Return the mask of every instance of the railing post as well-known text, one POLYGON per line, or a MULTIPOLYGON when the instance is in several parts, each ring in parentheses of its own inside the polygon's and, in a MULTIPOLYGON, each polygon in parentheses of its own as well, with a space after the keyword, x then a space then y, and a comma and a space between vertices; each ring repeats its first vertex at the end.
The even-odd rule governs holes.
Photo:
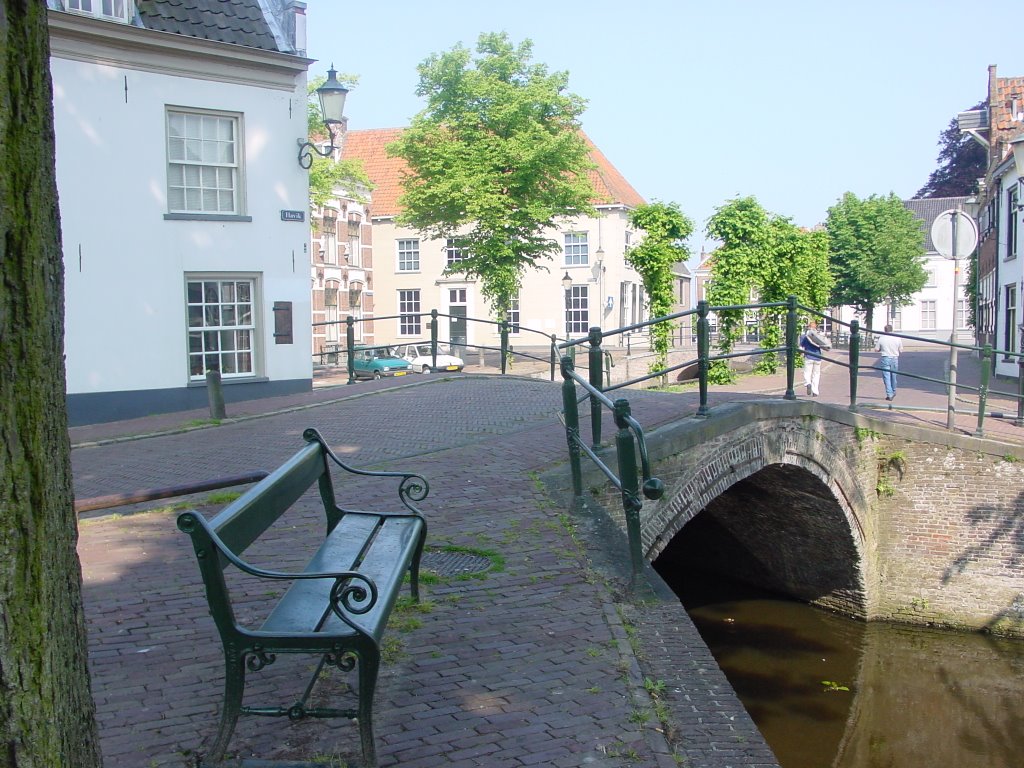
MULTIPOLYGON (((600 327, 589 327, 588 338, 590 346, 588 350, 588 379, 591 386, 600 391, 603 386, 603 351, 601 347, 603 335, 600 327)), ((601 404, 593 394, 590 394, 590 406, 592 441, 592 446, 595 450, 601 445, 602 417, 601 404)))
POLYGON ((582 476, 579 440, 579 414, 574 380, 567 373, 573 369, 572 359, 568 356, 562 356, 561 363, 563 380, 562 387, 563 409, 565 420, 574 498, 582 498, 582 476))
MULTIPOLYGON (((1024 356, 1018 359, 1018 386, 1017 409, 1017 416, 1013 423, 1019 427, 1024 426, 1024 356)), ((983 363, 987 368, 988 362, 983 359, 983 363)))
MULTIPOLYGON (((432 370, 437 370, 437 364, 438 327, 438 309, 431 309, 431 320, 429 321, 431 340, 431 366, 432 370)), ((454 355, 454 350, 449 351, 454 355)))
POLYGON ((856 319, 851 322, 850 331, 849 360, 850 392, 850 401, 849 410, 853 411, 857 410, 857 390, 859 370, 860 338, 860 330, 859 323, 856 319))
POLYGON ((796 397, 794 386, 795 380, 795 369, 797 349, 797 298, 791 294, 787 300, 786 335, 786 367, 787 387, 783 399, 795 401, 796 397))
POLYGON ((500 335, 500 353, 501 357, 500 364, 500 371, 502 375, 506 374, 509 351, 509 328, 507 320, 503 320, 499 323, 500 335))
MULTIPOLYGON (((947 430, 954 431, 956 427, 955 419, 956 409, 956 397, 958 366, 958 349, 953 344, 951 335, 947 393, 947 430)), ((953 334, 955 337, 955 328, 953 334)))
POLYGON ((354 371, 354 346, 355 342, 354 323, 354 317, 350 315, 345 318, 346 328, 346 349, 348 377, 347 384, 352 384, 356 382, 354 371))
MULTIPOLYGON (((978 406, 977 423, 975 434, 978 437, 983 437, 984 433, 984 419, 987 403, 987 397, 989 385, 989 379, 990 371, 987 358, 993 354, 991 346, 986 345, 983 350, 982 355, 982 368, 978 394, 979 398, 978 406)), ((1020 406, 1018 403, 1018 417, 1020 413, 1020 406)))
POLYGON ((614 404, 614 416, 618 431, 615 438, 619 477, 621 482, 621 492, 631 564, 631 587, 635 587, 638 578, 642 572, 643 560, 639 514, 642 504, 639 493, 636 450, 633 434, 628 427, 627 420, 630 416, 630 407, 627 399, 617 399, 614 404))
POLYGON ((708 374, 709 368, 710 334, 708 316, 708 302, 703 300, 698 303, 697 339, 698 359, 699 406, 696 416, 705 418, 708 414, 708 374))
POLYGON ((553 332, 550 336, 551 351, 550 354, 550 379, 553 383, 555 380, 557 357, 557 336, 553 332))

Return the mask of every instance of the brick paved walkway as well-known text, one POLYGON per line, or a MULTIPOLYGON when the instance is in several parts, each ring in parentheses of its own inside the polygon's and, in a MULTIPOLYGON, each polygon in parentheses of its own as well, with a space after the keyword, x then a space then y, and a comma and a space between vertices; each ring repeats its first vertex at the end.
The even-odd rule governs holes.
MULTIPOLYGON (((503 565, 479 579, 438 578, 426 587, 427 611, 394 617, 388 632, 389 656, 376 697, 376 724, 381 766, 674 766, 673 751, 691 766, 774 765, 774 760, 677 602, 638 611, 622 594, 622 584, 589 571, 575 523, 541 483, 540 475, 565 459, 564 434, 555 416, 561 400, 558 385, 526 379, 462 377, 380 389, 316 406, 199 430, 90 445, 85 427, 73 430, 75 489, 80 498, 273 467, 300 446, 302 429, 316 425, 341 455, 356 464, 407 468, 425 474, 433 487, 424 508, 430 523, 428 546, 501 552, 503 565), (638 665, 636 653, 669 645, 676 669, 663 665, 671 723, 660 723, 642 679, 658 666, 638 665)), ((106 767, 188 765, 192 752, 213 729, 221 693, 221 654, 188 539, 173 526, 177 510, 90 516, 82 521, 80 544, 90 636, 90 660, 106 767)), ((359 741, 353 725, 242 718, 232 747, 242 757, 289 760, 335 757, 357 763, 359 741)), ((275 563, 284 566, 319 529, 318 511, 302 506, 282 540, 267 542, 275 563)), ((283 659, 252 678, 247 695, 295 689, 307 660, 283 659)), ((637 393, 637 413, 651 424, 677 416, 678 396, 637 393)), ((343 492, 369 503, 370 487, 365 482, 346 485, 343 492)), ((329 678, 325 691, 343 698, 346 680, 329 678)), ((256 613, 260 593, 243 601, 256 613)))
MULTIPOLYGON (((376 698, 376 724, 381 766, 740 766, 772 766, 776 763, 679 604, 670 598, 635 604, 617 572, 591 567, 591 555, 603 548, 586 523, 565 513, 566 499, 544 482, 565 459, 565 437, 555 416, 560 408, 559 386, 540 379, 469 377, 424 377, 316 390, 305 395, 228 405, 232 420, 214 428, 185 429, 188 422, 205 414, 178 414, 71 430, 76 494, 80 498, 172 485, 276 466, 301 445, 302 429, 317 426, 342 457, 357 465, 407 469, 425 474, 433 488, 424 508, 430 523, 429 548, 500 552, 504 560, 481 578, 436 578, 426 587, 426 610, 395 616, 388 631, 388 657, 376 698), (666 683, 657 701, 644 688, 644 677, 666 683)), ((193 752, 214 728, 221 694, 221 657, 188 539, 174 528, 177 511, 127 509, 84 516, 80 540, 93 681, 106 768, 190 765, 193 752)), ((358 738, 353 725, 242 718, 232 746, 241 758, 358 761, 358 738)), ((300 565, 302 544, 318 535, 320 513, 300 503, 289 529, 267 544, 268 565, 300 565)), ((627 391, 634 413, 647 429, 694 412, 697 395, 627 391)), ((254 676, 247 692, 253 701, 279 689, 293 690, 309 665, 305 659, 283 659, 254 676)), ((714 390, 711 403, 780 393, 785 381, 774 376, 714 390)), ((901 400, 940 410, 944 394, 903 381, 901 400)), ((845 369, 825 366, 821 399, 844 403, 845 369)), ((1021 429, 1006 420, 989 420, 989 436, 1019 442, 1021 429)), ((364 482, 346 484, 342 493, 368 504, 374 491, 364 482)), ((887 415, 944 424, 945 413, 892 411, 887 415)), ((347 680, 328 678, 324 695, 345 697, 347 680)), ((868 376, 861 388, 865 399, 876 397, 882 385, 868 376)), ((264 594, 246 594, 245 608, 258 615, 264 594)), ((202 496, 190 502, 209 513, 202 496)))

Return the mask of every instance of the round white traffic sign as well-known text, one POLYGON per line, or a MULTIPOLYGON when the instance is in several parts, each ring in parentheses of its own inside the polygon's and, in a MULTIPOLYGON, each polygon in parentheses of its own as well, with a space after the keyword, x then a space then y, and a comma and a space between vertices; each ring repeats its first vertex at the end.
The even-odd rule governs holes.
POLYGON ((931 238, 937 252, 946 258, 966 258, 974 251, 978 241, 978 230, 974 219, 963 211, 955 209, 949 209, 939 214, 934 221, 931 228, 931 238))

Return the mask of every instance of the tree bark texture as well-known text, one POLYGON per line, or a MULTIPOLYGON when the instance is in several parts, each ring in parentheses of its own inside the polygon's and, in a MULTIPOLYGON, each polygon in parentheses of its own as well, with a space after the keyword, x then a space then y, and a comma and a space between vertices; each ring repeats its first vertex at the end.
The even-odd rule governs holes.
POLYGON ((54 138, 46 5, 42 0, 0 0, 0 768, 93 768, 101 765, 93 701, 90 694, 80 564, 76 553, 77 523, 74 513, 64 388, 63 335, 63 271, 55 174, 54 138))

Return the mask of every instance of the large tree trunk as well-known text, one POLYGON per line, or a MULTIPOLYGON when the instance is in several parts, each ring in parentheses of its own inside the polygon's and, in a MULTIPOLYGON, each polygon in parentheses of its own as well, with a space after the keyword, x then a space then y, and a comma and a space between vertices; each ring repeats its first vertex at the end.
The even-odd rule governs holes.
POLYGON ((41 0, 0 0, 0 766, 7 768, 93 768, 101 765, 93 703, 90 695, 80 567, 76 552, 77 522, 74 514, 64 389, 63 336, 63 273, 56 189, 46 6, 41 0))

